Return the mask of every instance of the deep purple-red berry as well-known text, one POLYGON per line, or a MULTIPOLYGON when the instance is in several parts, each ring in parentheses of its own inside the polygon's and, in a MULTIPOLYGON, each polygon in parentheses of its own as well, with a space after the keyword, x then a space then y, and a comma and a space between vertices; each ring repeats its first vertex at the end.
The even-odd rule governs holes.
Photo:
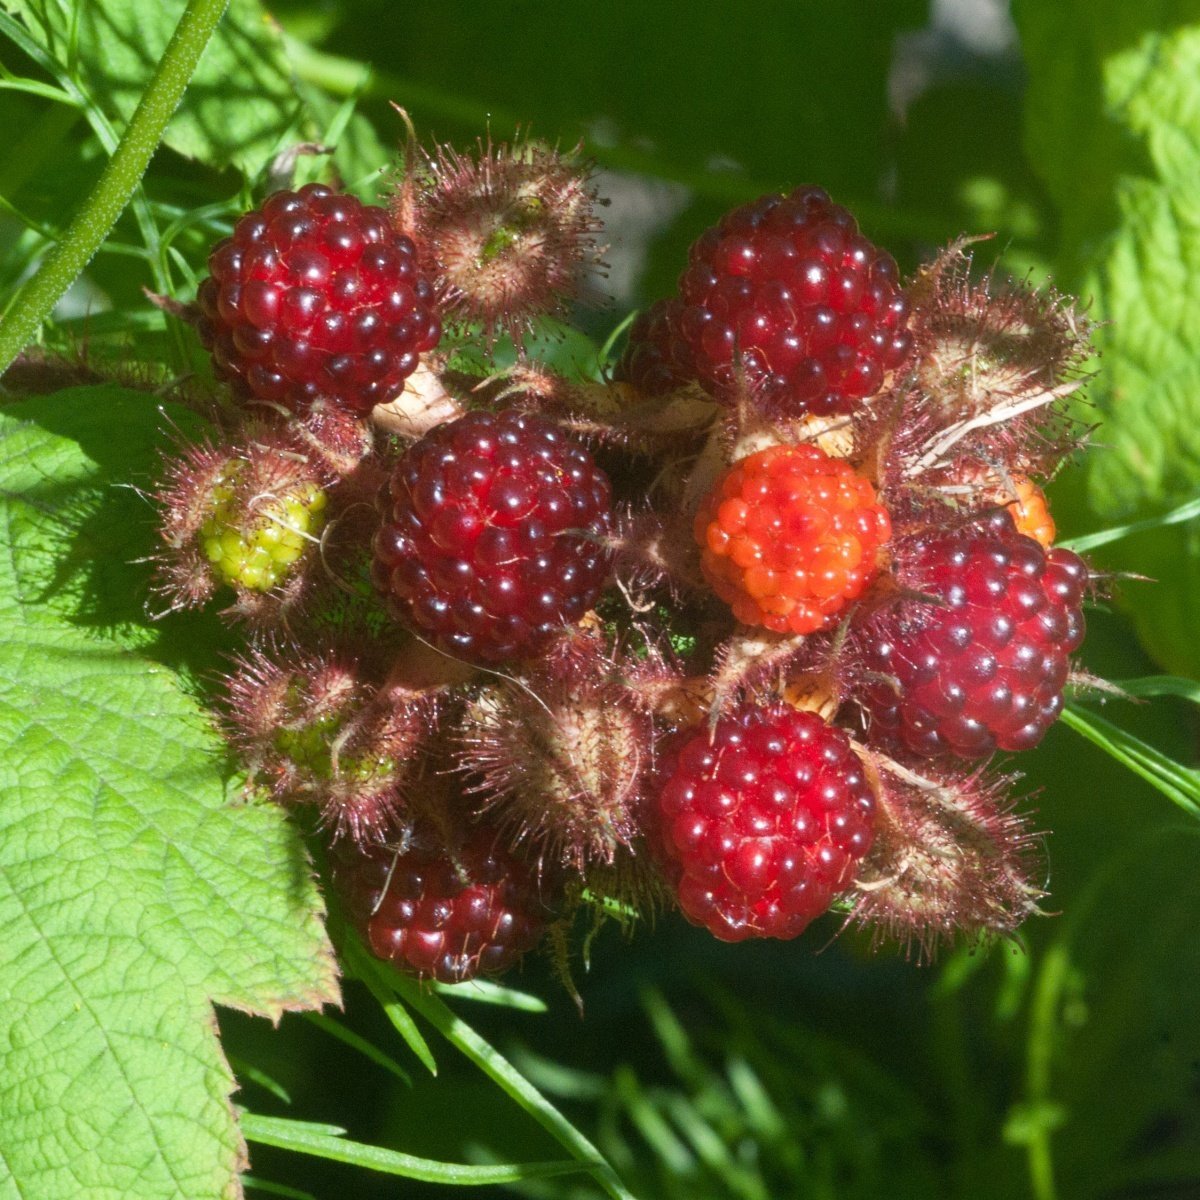
POLYGON ((435 428, 405 453, 382 497, 383 522, 375 543, 374 581, 403 621, 441 649, 471 662, 492 663, 539 654, 565 625, 578 621, 598 599, 609 569, 603 541, 611 521, 611 485, 586 451, 540 415, 507 410, 497 413, 475 412, 435 428))
POLYGON ((1034 747, 1061 712, 1070 656, 1083 640, 1084 624, 1081 605, 1088 580, 1088 568, 1076 554, 1061 548, 1049 550, 1016 530, 1011 514, 1003 508, 958 529, 922 534, 896 546, 897 577, 905 595, 896 604, 876 614, 861 632, 868 683, 861 693, 872 742, 899 745, 924 756, 984 757, 995 750, 1020 751, 1034 747))
POLYGON ((477 827, 458 845, 450 848, 431 825, 420 823, 403 850, 375 846, 360 850, 344 846, 334 857, 334 881, 350 915, 373 953, 404 971, 447 984, 504 972, 540 940, 550 915, 531 868, 498 845, 494 831, 477 827))
POLYGON ((299 414, 322 402, 363 415, 396 395, 418 364, 418 355, 435 347, 442 333, 430 284, 423 278, 412 241, 392 228, 386 211, 316 183, 295 191, 278 191, 236 223, 233 234, 216 245, 209 258, 210 275, 198 290, 200 337, 212 354, 218 376, 228 380, 238 397, 279 405, 299 414))
POLYGON ((646 396, 666 395, 696 380, 696 372, 691 351, 680 330, 679 324, 684 308, 677 297, 656 302, 638 316, 631 327, 626 348, 613 373, 614 381, 631 384, 646 396))
POLYGON ((690 350, 701 383, 718 399, 731 399, 744 387, 785 415, 847 413, 880 389, 888 372, 906 360, 912 342, 906 327, 909 309, 893 259, 862 236, 853 217, 817 187, 803 187, 785 195, 771 194, 735 209, 692 244, 689 266, 680 277, 678 329, 690 350))
POLYGON ((752 937, 793 938, 826 909, 835 895, 849 887, 874 838, 875 796, 846 734, 828 725, 817 715, 780 704, 765 707, 746 705, 723 714, 712 731, 696 732, 666 752, 659 801, 661 849, 684 915, 722 940, 739 941, 752 937))

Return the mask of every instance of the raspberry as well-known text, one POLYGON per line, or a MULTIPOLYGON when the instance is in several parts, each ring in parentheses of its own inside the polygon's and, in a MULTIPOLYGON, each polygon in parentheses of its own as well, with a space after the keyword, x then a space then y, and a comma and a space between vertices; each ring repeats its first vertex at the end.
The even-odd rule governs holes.
POLYGON ((678 327, 691 350, 700 381, 718 399, 733 399, 744 379, 761 400, 774 404, 786 415, 848 413, 881 388, 886 373, 907 358, 913 340, 905 328, 910 304, 900 287, 895 261, 860 235, 854 218, 819 188, 805 186, 785 196, 769 195, 733 210, 697 240, 690 250, 690 264, 678 281, 683 307, 678 327))
POLYGON ((871 718, 871 738, 897 744, 926 757, 953 754, 967 758, 985 756, 997 749, 1019 751, 1034 747, 1061 712, 1070 654, 1080 645, 1085 631, 1081 603, 1089 572, 1080 558, 1064 548, 1047 551, 1036 541, 1019 533, 1009 512, 1001 508, 959 529, 917 535, 897 552, 899 582, 906 591, 930 598, 906 598, 875 616, 863 630, 866 668, 875 675, 861 698, 871 718))
POLYGON ((630 383, 646 396, 660 396, 679 389, 696 378, 691 352, 679 330, 679 320, 684 308, 677 298, 656 302, 638 316, 631 327, 625 351, 613 374, 615 381, 630 383))
POLYGON ((833 896, 849 887, 874 837, 875 797, 846 734, 812 714, 778 704, 766 708, 747 705, 723 714, 712 732, 695 733, 665 755, 659 806, 663 849, 684 915, 725 941, 739 941, 752 937, 793 938, 829 907, 833 896))
POLYGON ((403 970, 442 983, 456 983, 504 972, 539 941, 549 916, 531 869, 496 844, 493 832, 478 827, 453 851, 431 827, 420 825, 404 850, 372 847, 353 853, 343 850, 335 856, 334 881, 351 915, 373 954, 403 970))
POLYGON ((435 347, 442 333, 429 284, 420 274, 412 240, 392 230, 386 211, 317 184, 308 184, 297 192, 279 191, 237 221, 232 236, 215 245, 209 259, 210 277, 201 283, 197 297, 202 316, 198 328, 203 343, 212 353, 218 376, 229 381, 238 397, 281 405, 302 414, 322 399, 339 408, 363 414, 395 395, 418 364, 418 355, 435 347))
POLYGON ((373 578, 400 618, 441 648, 471 662, 494 662, 541 653, 564 625, 578 621, 600 596, 607 572, 607 554, 598 540, 609 531, 612 486, 587 453, 540 416, 508 410, 497 413, 475 412, 435 428, 409 450, 396 469, 383 498, 384 522, 376 538, 373 578))
POLYGON ((877 502, 872 484, 846 464, 811 445, 779 445, 750 455, 734 464, 718 481, 696 514, 693 534, 702 548, 701 568, 717 594, 731 606, 738 621, 780 632, 807 633, 829 626, 849 602, 861 594, 877 570, 880 548, 889 540, 891 526, 887 511, 877 502))

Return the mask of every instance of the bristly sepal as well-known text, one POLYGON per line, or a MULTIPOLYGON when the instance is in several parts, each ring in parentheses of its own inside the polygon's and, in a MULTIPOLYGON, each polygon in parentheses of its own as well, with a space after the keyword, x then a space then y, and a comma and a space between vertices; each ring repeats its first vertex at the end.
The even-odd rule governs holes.
POLYGON ((873 931, 876 943, 897 942, 921 961, 932 960, 940 946, 960 940, 1012 935, 1026 917, 1040 912, 1043 837, 1030 829, 1028 816, 1017 811, 1009 795, 1014 778, 987 774, 983 769, 955 768, 925 763, 914 769, 875 751, 861 752, 875 786, 877 813, 874 844, 858 875, 852 896, 851 919, 873 931))
POLYGON ((973 281, 966 239, 959 239, 944 250, 918 277, 910 289, 915 350, 906 379, 896 392, 900 407, 884 405, 864 415, 864 423, 882 426, 881 430, 860 429, 859 440, 865 444, 888 440, 879 482, 887 489, 961 484, 964 471, 991 486, 999 476, 1024 475, 1040 481, 1050 477, 1084 440, 1069 403, 1086 381, 1084 365, 1090 355, 1091 322, 1071 300, 1048 288, 988 276, 973 281))
POLYGON ((498 144, 480 138, 473 153, 461 153, 444 144, 423 155, 423 163, 409 162, 393 206, 393 220, 407 223, 405 230, 417 243, 423 261, 435 277, 445 318, 461 326, 477 325, 488 343, 506 332, 519 349, 538 318, 562 314, 579 293, 587 270, 600 266, 598 200, 589 165, 529 138, 498 144))
POLYGON ((521 676, 487 685, 466 708, 458 740, 466 785, 518 840, 528 843, 542 859, 582 872, 589 864, 612 865, 619 852, 632 846, 638 838, 644 790, 653 761, 654 729, 650 712, 637 690, 627 685, 620 665, 599 636, 580 632, 566 635, 558 647, 521 676))
POLYGON ((284 429, 271 426, 249 426, 235 439, 178 446, 164 458, 161 478, 153 495, 159 509, 162 548, 155 557, 154 591, 166 601, 168 610, 200 607, 223 590, 235 597, 227 615, 262 623, 286 618, 301 600, 325 523, 331 476, 325 465, 284 429))
POLYGON ((347 837, 359 846, 385 843, 391 837, 406 806, 407 791, 419 781, 425 766, 421 760, 439 720, 438 688, 416 690, 389 683, 379 684, 356 656, 335 652, 270 657, 259 650, 237 661, 226 683, 226 725, 252 786, 260 786, 282 805, 315 805, 334 840, 347 837))

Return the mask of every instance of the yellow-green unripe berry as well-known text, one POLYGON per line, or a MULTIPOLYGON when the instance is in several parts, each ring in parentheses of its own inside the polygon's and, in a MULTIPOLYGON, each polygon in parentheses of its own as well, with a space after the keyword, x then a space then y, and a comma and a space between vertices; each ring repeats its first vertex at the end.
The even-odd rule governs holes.
POLYGON ((279 584, 323 528, 326 493, 314 482, 301 480, 277 492, 254 495, 247 500, 241 485, 244 463, 232 463, 223 473, 212 494, 212 512, 197 533, 203 554, 221 581, 253 591, 264 592, 279 584))

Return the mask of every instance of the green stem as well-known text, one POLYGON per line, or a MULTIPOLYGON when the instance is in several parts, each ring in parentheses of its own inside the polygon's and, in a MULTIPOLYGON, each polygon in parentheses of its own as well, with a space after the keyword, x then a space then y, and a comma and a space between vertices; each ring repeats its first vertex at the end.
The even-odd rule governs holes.
MULTIPOLYGON (((1069 956, 1065 944, 1055 944, 1046 951, 1041 966, 1032 1005, 1026 1060, 1026 1079, 1027 1097, 1031 1110, 1041 1109, 1050 1104, 1053 1051, 1062 997, 1070 965, 1069 956)), ((1053 1152, 1051 1142, 1052 1130, 1044 1120, 1034 1120, 1027 1145, 1027 1157, 1032 1195, 1038 1200, 1056 1200, 1053 1152)))
POLYGON ((103 243, 137 187, 229 0, 189 0, 187 7, 119 143, 88 200, 72 222, 61 242, 52 250, 0 322, 0 376, 30 340, 103 243))

